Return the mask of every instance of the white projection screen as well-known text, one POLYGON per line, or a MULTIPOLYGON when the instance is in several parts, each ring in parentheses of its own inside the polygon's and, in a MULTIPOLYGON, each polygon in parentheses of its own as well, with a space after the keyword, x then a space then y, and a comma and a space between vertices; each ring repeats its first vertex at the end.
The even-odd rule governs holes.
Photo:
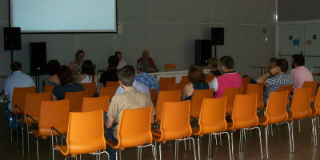
POLYGON ((88 32, 92 33, 97 32, 117 32, 117 11, 116 0, 10 0, 10 17, 11 27, 21 27, 22 33, 61 33, 84 32, 84 33, 88 32))

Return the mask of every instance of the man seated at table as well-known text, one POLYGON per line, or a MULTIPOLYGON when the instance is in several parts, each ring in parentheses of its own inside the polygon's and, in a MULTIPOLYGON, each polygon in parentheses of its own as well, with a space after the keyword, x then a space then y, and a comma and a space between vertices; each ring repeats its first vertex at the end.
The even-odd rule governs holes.
POLYGON ((221 97, 222 97, 226 88, 238 88, 242 87, 242 79, 241 75, 234 70, 234 61, 232 57, 228 56, 224 56, 220 58, 220 67, 222 71, 222 75, 214 78, 213 80, 209 82, 209 86, 210 88, 214 88, 216 98, 221 97))
MULTIPOLYGON (((151 99, 148 95, 139 92, 133 87, 133 83, 135 78, 135 71, 133 67, 127 65, 118 71, 119 84, 124 90, 124 92, 120 94, 114 96, 111 101, 109 110, 105 119, 106 120, 105 125, 107 129, 106 138, 112 140, 117 141, 118 123, 120 122, 123 110, 128 109, 133 109, 142 108, 146 107, 153 106, 151 99)), ((115 152, 117 151, 108 146, 107 149, 110 155, 110 159, 115 159, 115 152)), ((153 123, 153 118, 155 114, 154 109, 152 109, 152 115, 151 120, 153 123)))
POLYGON ((313 81, 313 77, 311 72, 304 66, 305 62, 305 60, 304 56, 300 54, 297 54, 295 55, 292 56, 291 66, 292 64, 291 76, 293 80, 294 86, 294 88, 302 88, 303 83, 306 81, 313 81))
POLYGON ((150 72, 154 72, 158 71, 158 70, 153 59, 149 56, 149 52, 148 50, 144 50, 142 54, 142 57, 138 59, 137 64, 137 68, 138 72, 145 72, 149 73, 150 72))
POLYGON ((288 69, 288 64, 287 60, 283 59, 278 59, 276 63, 276 67, 273 68, 268 72, 261 76, 257 81, 257 83, 264 84, 266 85, 266 89, 263 95, 264 101, 266 104, 268 101, 268 99, 271 92, 276 92, 280 85, 289 85, 293 83, 292 79, 290 75, 286 73, 288 69))
POLYGON ((76 54, 75 55, 75 61, 74 59, 71 63, 70 61, 69 67, 71 70, 73 74, 79 74, 80 72, 81 66, 84 60, 85 54, 86 53, 82 50, 78 50, 76 54))
POLYGON ((123 60, 122 52, 120 51, 116 51, 115 54, 116 58, 117 56, 118 62, 117 69, 120 69, 126 65, 128 64, 123 60))

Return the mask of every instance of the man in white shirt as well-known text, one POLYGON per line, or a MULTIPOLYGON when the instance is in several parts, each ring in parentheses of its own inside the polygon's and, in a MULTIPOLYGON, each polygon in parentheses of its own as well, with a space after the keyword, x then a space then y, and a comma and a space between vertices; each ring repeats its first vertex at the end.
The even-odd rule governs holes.
POLYGON ((11 65, 10 67, 12 72, 12 74, 6 79, 4 87, 4 93, 6 98, 9 102, 8 107, 8 109, 11 113, 12 109, 12 105, 13 89, 16 88, 30 87, 35 86, 35 84, 32 78, 28 75, 22 72, 22 66, 20 62, 14 61, 11 65))
POLYGON ((127 63, 123 60, 122 56, 122 52, 118 51, 117 52, 116 50, 115 55, 118 59, 118 64, 117 69, 121 69, 123 67, 127 65, 127 63))

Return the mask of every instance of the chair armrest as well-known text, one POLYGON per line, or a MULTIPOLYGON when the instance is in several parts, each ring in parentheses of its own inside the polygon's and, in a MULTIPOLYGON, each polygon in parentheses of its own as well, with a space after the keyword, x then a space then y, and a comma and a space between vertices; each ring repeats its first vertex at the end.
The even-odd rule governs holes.
POLYGON ((22 109, 17 105, 15 105, 15 114, 17 114, 17 110, 18 110, 23 113, 24 112, 23 109, 22 109))
POLYGON ((28 119, 29 118, 35 122, 36 123, 38 123, 33 117, 28 114, 26 116, 26 122, 28 122, 27 118, 28 119))
POLYGON ((65 135, 64 135, 58 130, 54 127, 51 127, 51 135, 53 138, 53 132, 55 132, 59 134, 59 136, 65 137, 65 135))

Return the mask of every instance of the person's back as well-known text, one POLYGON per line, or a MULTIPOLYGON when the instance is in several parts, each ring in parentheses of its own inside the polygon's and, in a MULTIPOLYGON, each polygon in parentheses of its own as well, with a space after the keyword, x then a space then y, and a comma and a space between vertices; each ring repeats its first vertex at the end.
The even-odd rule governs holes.
POLYGON ((291 71, 291 76, 293 80, 294 86, 294 88, 301 88, 304 82, 307 81, 313 81, 313 77, 311 72, 304 66, 305 62, 304 57, 301 55, 293 55, 291 64, 293 69, 291 71))
POLYGON ((240 74, 236 72, 232 72, 234 73, 225 73, 222 75, 217 77, 218 85, 218 89, 215 94, 215 97, 222 97, 226 88, 238 88, 242 87, 242 78, 240 74))
POLYGON ((116 56, 110 56, 108 59, 108 66, 106 71, 104 71, 100 77, 99 83, 100 82, 103 86, 105 86, 107 81, 118 81, 117 73, 118 71, 117 67, 118 63, 118 60, 116 56))
POLYGON ((150 89, 154 89, 159 90, 159 81, 155 78, 151 76, 146 73, 142 72, 144 73, 141 73, 137 75, 135 80, 143 84, 149 88, 150 89))

